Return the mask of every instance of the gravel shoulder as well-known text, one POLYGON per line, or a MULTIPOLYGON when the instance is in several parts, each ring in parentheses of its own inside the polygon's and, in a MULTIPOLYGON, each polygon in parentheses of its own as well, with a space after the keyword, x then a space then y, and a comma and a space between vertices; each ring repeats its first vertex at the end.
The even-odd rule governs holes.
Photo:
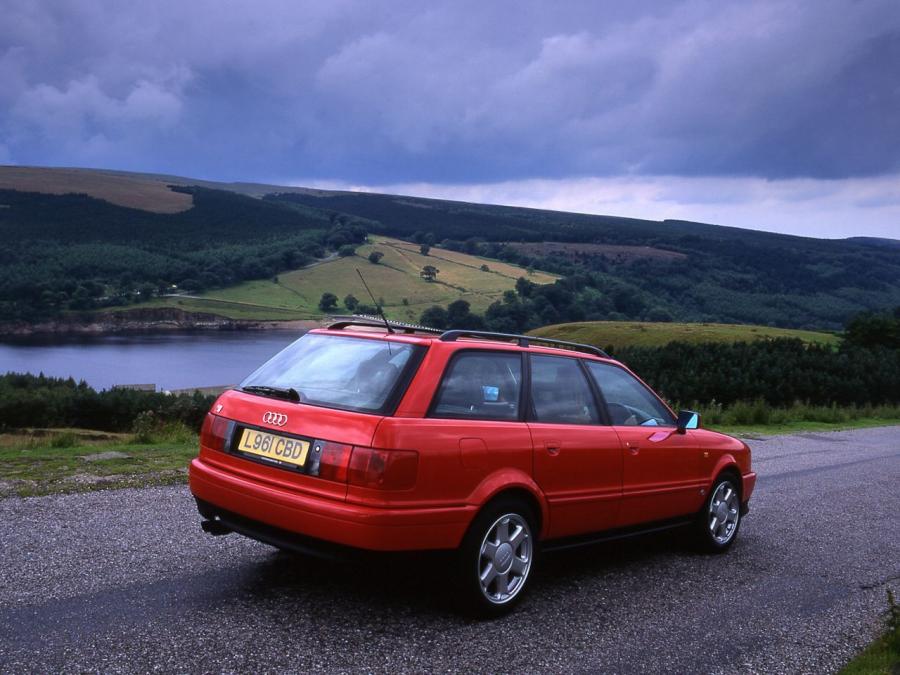
POLYGON ((840 432, 795 434, 749 440, 760 480, 738 542, 726 556, 704 557, 691 552, 678 532, 545 556, 528 597, 516 614, 487 624, 456 617, 433 566, 426 560, 363 567, 330 563, 285 554, 234 535, 216 538, 204 535, 185 485, 0 500, 0 672, 109 672, 438 671, 518 672, 596 670, 607 672, 834 672, 879 633, 888 587, 900 592, 900 426, 840 432))

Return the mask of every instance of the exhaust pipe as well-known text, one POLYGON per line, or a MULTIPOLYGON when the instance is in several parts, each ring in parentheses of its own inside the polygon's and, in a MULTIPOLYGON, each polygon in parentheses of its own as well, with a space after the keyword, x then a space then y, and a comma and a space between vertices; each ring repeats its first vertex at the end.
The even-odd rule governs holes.
POLYGON ((205 520, 201 522, 201 527, 203 531, 214 536, 220 536, 229 534, 233 532, 233 530, 219 520, 205 520))

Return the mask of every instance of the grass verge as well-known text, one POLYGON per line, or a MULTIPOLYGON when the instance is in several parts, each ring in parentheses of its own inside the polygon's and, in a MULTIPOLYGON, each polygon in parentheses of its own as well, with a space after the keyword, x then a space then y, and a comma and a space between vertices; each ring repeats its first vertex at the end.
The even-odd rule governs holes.
POLYGON ((890 675, 900 672, 900 607, 896 604, 892 592, 888 590, 889 613, 887 623, 887 629, 885 633, 839 671, 839 675, 890 675))
POLYGON ((775 408, 762 401, 738 402, 727 407, 717 404, 693 407, 701 413, 703 427, 736 435, 747 435, 751 434, 772 435, 817 431, 834 431, 900 424, 900 405, 820 406, 797 402, 788 407, 775 408))
POLYGON ((187 429, 168 429, 157 435, 147 433, 137 436, 73 429, 43 430, 24 430, 19 432, 0 434, 0 497, 27 496, 87 491, 103 489, 181 483, 186 480, 188 462, 197 454, 197 437, 187 429))

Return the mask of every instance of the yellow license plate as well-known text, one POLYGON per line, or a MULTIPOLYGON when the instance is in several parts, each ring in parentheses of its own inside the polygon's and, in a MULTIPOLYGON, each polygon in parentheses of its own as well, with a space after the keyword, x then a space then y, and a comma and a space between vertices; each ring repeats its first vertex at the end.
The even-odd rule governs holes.
POLYGON ((244 429, 238 448, 240 451, 302 467, 306 461, 310 445, 308 441, 288 438, 252 429, 244 429))

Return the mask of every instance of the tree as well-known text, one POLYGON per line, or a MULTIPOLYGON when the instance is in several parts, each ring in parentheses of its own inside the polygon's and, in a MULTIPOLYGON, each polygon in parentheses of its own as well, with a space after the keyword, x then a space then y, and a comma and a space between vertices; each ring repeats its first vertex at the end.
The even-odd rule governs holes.
POLYGON ((420 321, 421 324, 442 330, 447 328, 448 320, 447 311, 441 307, 436 305, 428 308, 421 314, 420 321))
POLYGON ((470 310, 470 305, 466 300, 459 299, 449 304, 446 309, 446 315, 447 327, 453 329, 470 329, 475 330, 484 328, 484 321, 479 315, 473 314, 470 310))
POLYGON ((847 344, 868 347, 884 346, 889 348, 900 349, 900 306, 892 311, 872 312, 863 312, 855 316, 847 323, 844 336, 847 344))
POLYGON ((489 267, 487 264, 482 264, 480 268, 481 271, 486 272, 490 272, 490 268, 489 267))
POLYGON ((670 312, 665 308, 657 306, 658 307, 652 307, 647 313, 646 320, 653 322, 672 322, 673 318, 670 312))
POLYGON ((531 297, 533 291, 537 285, 523 277, 518 277, 515 287, 518 295, 524 298, 531 297))
POLYGON ((326 312, 334 309, 337 305, 338 298, 335 294, 328 292, 322 293, 322 295, 318 305, 321 310, 326 312))
MULTIPOLYGON (((144 283, 139 286, 138 292, 141 300, 147 300, 151 299, 154 295, 156 291, 155 285, 148 283, 144 283)), ((87 291, 85 288, 84 291, 85 295, 87 295, 87 291)), ((77 289, 81 291, 81 288, 77 289)))
POLYGON ((426 243, 422 243, 420 246, 420 253, 425 256, 428 256, 430 251, 430 245, 426 243))
POLYGON ((359 306, 359 301, 356 297, 351 294, 349 294, 344 298, 343 303, 348 310, 353 311, 359 306))
POLYGON ((425 265, 422 269, 419 276, 430 282, 434 281, 439 271, 438 269, 431 265, 425 265))
POLYGON ((377 251, 372 251, 368 256, 369 262, 373 264, 378 264, 384 256, 383 252, 377 251))
POLYGON ((341 257, 351 257, 356 254, 356 250, 354 245, 350 244, 346 244, 341 246, 338 250, 338 255, 341 257))

